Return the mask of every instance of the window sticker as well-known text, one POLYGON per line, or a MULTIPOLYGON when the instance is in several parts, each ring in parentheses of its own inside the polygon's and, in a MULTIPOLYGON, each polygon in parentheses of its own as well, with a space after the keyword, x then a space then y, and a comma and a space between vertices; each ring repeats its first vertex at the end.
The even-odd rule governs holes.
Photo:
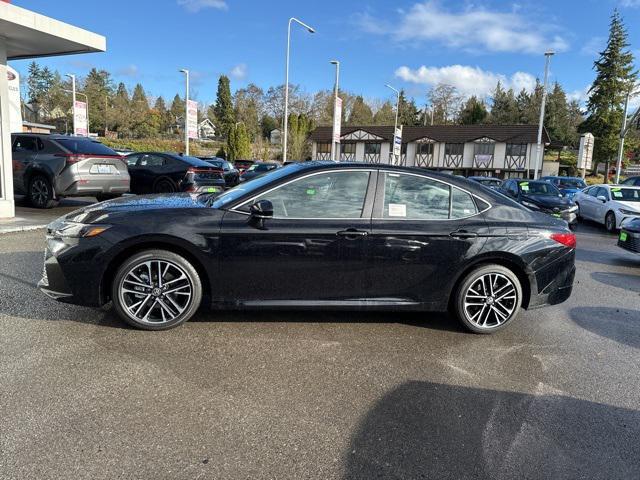
POLYGON ((389 216, 390 217, 406 217, 406 204, 389 204, 388 208, 389 216))
POLYGON ((621 191, 620 190, 622 189, 619 187, 614 187, 609 189, 613 192, 621 191))
POLYGON ((620 189, 611 189, 612 196, 615 198, 623 198, 623 194, 621 190, 620 192, 620 189))
POLYGON ((316 194, 316 189, 314 188, 309 188, 306 190, 306 194, 311 196, 316 194))
POLYGON ((525 182, 520 184, 521 190, 526 192, 529 191, 529 186, 528 182, 525 182))

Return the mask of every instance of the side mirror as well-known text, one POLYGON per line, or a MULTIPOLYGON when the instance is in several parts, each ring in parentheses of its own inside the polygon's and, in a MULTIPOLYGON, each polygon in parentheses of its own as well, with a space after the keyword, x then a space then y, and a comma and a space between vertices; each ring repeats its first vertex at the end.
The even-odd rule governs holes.
POLYGON ((596 196, 598 197, 596 198, 604 203, 607 201, 606 197, 602 195, 598 195, 600 196, 596 196))
POLYGON ((267 200, 261 200, 256 202, 251 205, 250 210, 251 217, 261 219, 273 218, 273 205, 271 201, 267 200))

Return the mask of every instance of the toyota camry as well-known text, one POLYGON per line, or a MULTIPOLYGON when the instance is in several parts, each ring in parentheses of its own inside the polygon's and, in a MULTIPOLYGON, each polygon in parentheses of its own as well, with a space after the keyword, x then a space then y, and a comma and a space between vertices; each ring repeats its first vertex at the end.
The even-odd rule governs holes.
POLYGON ((111 301, 117 314, 131 325, 152 331, 172 328, 190 319, 202 304, 215 309, 371 309, 427 311, 450 311, 470 332, 491 333, 512 322, 520 310, 561 303, 570 296, 574 277, 575 237, 564 221, 527 209, 503 195, 462 178, 414 168, 358 163, 305 162, 280 168, 216 196, 184 193, 120 198, 85 207, 56 220, 48 226, 43 277, 39 284, 44 293, 61 301, 98 307, 111 301))

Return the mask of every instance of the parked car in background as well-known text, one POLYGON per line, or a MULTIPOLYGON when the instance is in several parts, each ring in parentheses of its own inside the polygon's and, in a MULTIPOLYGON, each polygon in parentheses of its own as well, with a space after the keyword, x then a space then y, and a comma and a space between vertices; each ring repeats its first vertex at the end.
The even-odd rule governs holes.
POLYGON ((114 151, 118 154, 122 156, 126 156, 136 152, 134 150, 127 148, 113 148, 114 151))
POLYGON ((235 160, 233 163, 235 168, 242 174, 243 172, 252 166, 255 162, 252 160, 235 160))
POLYGON ((498 189, 502 183, 502 180, 498 178, 485 176, 471 176, 467 179, 479 183, 484 186, 494 189, 498 189))
POLYGON ((216 157, 197 157, 213 166, 222 170, 225 182, 226 187, 229 188, 238 185, 240 181, 240 172, 229 162, 224 159, 216 157))
POLYGON ((564 220, 569 224, 570 228, 574 228, 577 223, 577 213, 578 209, 574 203, 569 199, 565 198, 562 194, 555 186, 548 182, 544 181, 533 181, 521 179, 509 179, 504 181, 500 188, 500 192, 508 196, 522 205, 532 210, 541 212, 564 220))
POLYGON ((12 143, 13 178, 14 190, 16 194, 26 195, 31 205, 37 208, 50 208, 56 205, 61 198, 76 196, 94 196, 99 200, 117 197, 128 191, 130 186, 130 177, 122 157, 110 148, 90 138, 60 135, 23 133, 11 135, 12 143))
POLYGON ((640 217, 640 187, 617 185, 602 184, 588 187, 575 195, 574 200, 579 209, 579 217, 591 220, 604 225, 608 231, 612 232, 619 228, 622 222, 629 219, 640 217))
POLYGON ((622 183, 621 181, 621 185, 630 186, 640 186, 640 176, 633 176, 626 178, 622 183))
POLYGON ((450 311, 472 332, 492 333, 511 323, 521 310, 564 302, 571 294, 574 279, 576 237, 561 220, 529 210, 493 191, 469 181, 421 169, 362 163, 304 162, 277 170, 215 197, 178 194, 143 198, 127 197, 79 210, 60 218, 48 226, 43 279, 38 283, 44 293, 64 302, 98 306, 111 300, 118 315, 133 326, 150 330, 174 328, 192 317, 205 297, 212 308, 390 309, 394 311, 450 311))
POLYGON ((125 156, 131 178, 131 192, 136 194, 181 192, 222 192, 225 186, 225 182, 222 169, 215 167, 204 161, 194 157, 168 153, 152 152, 144 152, 125 156))
POLYGON ((242 173, 240 177, 241 181, 246 181, 251 180, 267 173, 278 168, 280 168, 280 164, 275 162, 256 162, 250 167, 242 173))
POLYGON ((540 180, 549 182, 555 185, 560 191, 564 195, 568 198, 573 198, 574 195, 581 190, 587 187, 586 183, 581 177, 577 177, 550 176, 540 177, 540 180))
POLYGON ((617 245, 626 250, 636 253, 640 253, 640 218, 634 218, 623 223, 621 227, 617 245))

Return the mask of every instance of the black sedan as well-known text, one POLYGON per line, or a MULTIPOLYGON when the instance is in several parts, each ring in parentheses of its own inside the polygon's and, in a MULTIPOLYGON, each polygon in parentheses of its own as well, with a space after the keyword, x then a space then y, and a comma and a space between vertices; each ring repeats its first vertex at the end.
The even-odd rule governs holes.
POLYGON ((126 160, 131 179, 130 192, 137 194, 185 192, 222 192, 225 186, 222 169, 216 167, 198 158, 169 153, 149 152, 127 155, 126 160))
POLYGON ((198 158, 223 171, 224 178, 226 187, 229 188, 238 185, 240 182, 240 172, 236 169, 234 165, 224 159, 216 157, 198 157, 198 158))
POLYGON ((243 172, 240 177, 241 181, 246 181, 251 180, 267 173, 278 168, 280 168, 280 164, 273 162, 256 162, 243 172))
POLYGON ((572 229, 577 225, 578 217, 578 208, 572 200, 566 197, 551 183, 544 181, 535 181, 519 179, 510 179, 503 182, 499 190, 503 194, 508 196, 529 209, 547 214, 554 217, 560 218, 566 221, 572 229))
POLYGON ((374 164, 338 164, 331 162, 306 162, 287 166, 216 196, 184 194, 123 198, 80 209, 48 225, 44 275, 39 284, 45 294, 68 303, 99 306, 112 299, 115 310, 127 322, 142 329, 159 330, 175 327, 192 317, 202 302, 216 309, 282 308, 363 310, 372 309, 425 311, 450 309, 466 328, 477 333, 491 333, 510 323, 520 310, 561 303, 570 296, 574 279, 575 237, 563 221, 526 209, 500 194, 463 179, 418 169, 374 164))
POLYGON ((629 251, 636 253, 640 253, 640 219, 638 218, 625 222, 621 227, 618 239, 618 246, 629 251))

